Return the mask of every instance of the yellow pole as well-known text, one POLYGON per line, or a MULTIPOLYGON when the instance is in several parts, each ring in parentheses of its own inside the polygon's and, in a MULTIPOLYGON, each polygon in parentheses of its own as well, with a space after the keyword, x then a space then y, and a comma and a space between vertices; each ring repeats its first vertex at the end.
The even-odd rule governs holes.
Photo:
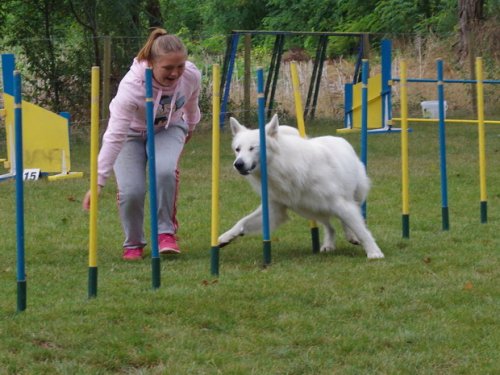
POLYGON ((298 75, 297 67, 295 61, 290 64, 291 73, 293 88, 295 105, 295 109, 298 127, 299 132, 302 137, 306 137, 305 124, 303 114, 303 109, 301 96, 300 89, 300 85, 298 75))
POLYGON ((90 298, 97 296, 97 224, 98 202, 97 167, 97 159, 99 144, 99 100, 100 68, 97 66, 93 66, 91 72, 91 145, 90 168, 90 182, 91 198, 89 226, 89 282, 88 289, 90 298))
POLYGON ((213 73, 212 114, 212 191, 211 214, 211 272, 214 276, 219 274, 219 248, 218 244, 219 222, 219 196, 220 162, 220 67, 217 63, 212 66, 213 73))
POLYGON ((481 220, 482 224, 487 222, 487 198, 486 175, 486 153, 484 117, 484 96, 483 79, 482 58, 477 56, 476 61, 476 73, 477 103, 478 127, 479 153, 479 160, 480 182, 480 200, 481 220))
MULTIPOLYGON (((300 135, 304 138, 306 137, 305 124, 303 114, 303 109, 301 96, 300 89, 300 85, 298 75, 297 67, 295 62, 292 62, 290 65, 292 81, 294 96, 296 117, 297 119, 297 124, 300 135)), ((319 233, 317 224, 315 221, 311 220, 309 224, 311 230, 312 240, 313 252, 319 251, 319 233)))
POLYGON ((407 66, 405 60, 400 60, 400 91, 401 113, 401 149, 402 171, 402 230, 404 238, 409 238, 409 176, 408 127, 408 113, 407 90, 407 66))

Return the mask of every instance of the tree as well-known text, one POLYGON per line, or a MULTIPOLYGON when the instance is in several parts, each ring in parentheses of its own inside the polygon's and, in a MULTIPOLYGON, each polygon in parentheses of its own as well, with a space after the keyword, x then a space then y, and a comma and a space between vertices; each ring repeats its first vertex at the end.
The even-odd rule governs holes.
POLYGON ((159 0, 147 0, 146 3, 145 8, 145 12, 147 16, 149 23, 149 27, 164 27, 163 24, 163 17, 161 13, 161 9, 160 5, 159 0))
POLYGON ((12 1, 5 5, 8 14, 7 21, 9 33, 7 41, 8 45, 20 47, 30 68, 31 73, 37 78, 29 82, 35 90, 41 92, 46 101, 57 111, 62 110, 61 95, 64 85, 62 70, 63 63, 59 57, 59 51, 61 47, 60 39, 64 36, 67 25, 67 18, 63 18, 64 0, 34 0, 29 2, 21 1, 12 1))
POLYGON ((459 52, 461 58, 465 58, 467 56, 474 58, 474 34, 479 28, 484 19, 484 0, 458 0, 459 8, 459 31, 460 35, 459 52))
POLYGON ((99 31, 97 23, 98 22, 97 11, 97 4, 96 0, 76 1, 68 0, 69 5, 74 18, 77 22, 91 33, 94 49, 94 65, 99 66, 101 61, 101 55, 99 45, 99 31))
MULTIPOLYGON (((470 76, 472 80, 476 80, 475 67, 475 61, 476 53, 474 49, 476 33, 478 31, 483 20, 484 0, 459 0, 459 28, 460 32, 459 51, 459 57, 462 59, 469 58, 470 76)), ((476 113, 477 107, 477 98, 473 89, 469 91, 471 97, 472 111, 476 113)))

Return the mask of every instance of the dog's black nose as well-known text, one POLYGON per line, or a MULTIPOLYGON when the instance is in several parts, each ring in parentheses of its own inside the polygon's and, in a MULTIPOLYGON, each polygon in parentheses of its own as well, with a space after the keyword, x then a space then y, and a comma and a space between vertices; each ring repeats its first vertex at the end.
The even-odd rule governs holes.
POLYGON ((241 159, 237 159, 233 164, 236 170, 242 175, 247 175, 249 172, 247 168, 246 169, 245 164, 241 159))
POLYGON ((244 170, 244 166, 245 167, 244 163, 241 159, 237 159, 234 163, 235 164, 233 164, 236 169, 241 172, 241 171, 244 170))

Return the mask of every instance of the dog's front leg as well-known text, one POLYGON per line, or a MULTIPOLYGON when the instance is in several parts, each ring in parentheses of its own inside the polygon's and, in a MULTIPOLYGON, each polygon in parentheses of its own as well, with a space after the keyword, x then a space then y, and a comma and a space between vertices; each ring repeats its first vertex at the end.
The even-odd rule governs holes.
POLYGON ((229 230, 218 237, 219 247, 222 247, 228 244, 232 241, 238 236, 242 236, 249 233, 257 232, 262 229, 262 206, 259 206, 256 210, 241 219, 229 230))
MULTIPOLYGON (((232 228, 220 236, 218 240, 219 244, 219 248, 225 246, 237 237, 252 233, 262 232, 262 206, 259 206, 255 211, 239 220, 232 228)), ((287 211, 287 207, 275 201, 271 200, 269 202, 269 218, 270 230, 274 230, 280 225, 288 219, 287 211)))

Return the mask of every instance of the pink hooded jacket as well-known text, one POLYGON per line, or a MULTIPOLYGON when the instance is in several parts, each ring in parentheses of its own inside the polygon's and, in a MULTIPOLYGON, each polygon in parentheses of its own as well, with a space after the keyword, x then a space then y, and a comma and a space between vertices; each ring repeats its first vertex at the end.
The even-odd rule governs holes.
MULTIPOLYGON (((146 61, 140 61, 134 59, 132 66, 119 85, 117 94, 110 104, 110 117, 107 128, 104 134, 101 148, 98 158, 98 185, 103 186, 112 171, 114 164, 130 130, 145 134, 146 130, 145 77, 145 70, 148 65, 146 61)), ((190 132, 194 130, 201 117, 198 101, 201 83, 201 73, 192 62, 186 61, 185 69, 182 75, 176 83, 170 87, 164 86, 153 80, 153 89, 154 111, 156 117, 161 106, 160 99, 165 96, 171 96, 171 108, 165 116, 165 121, 155 124, 155 130, 174 124, 187 124, 190 132)))

